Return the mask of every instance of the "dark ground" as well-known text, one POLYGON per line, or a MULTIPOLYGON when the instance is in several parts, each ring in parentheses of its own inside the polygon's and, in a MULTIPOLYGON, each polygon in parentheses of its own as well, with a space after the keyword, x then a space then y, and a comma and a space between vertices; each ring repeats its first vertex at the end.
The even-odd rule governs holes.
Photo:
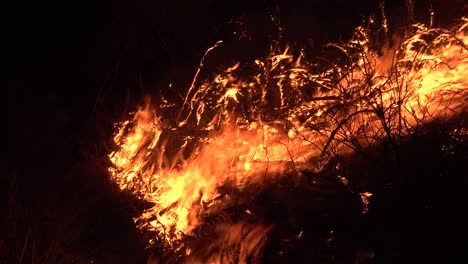
MULTIPOLYGON (((2 8, 1 25, 2 41, 1 58, 5 67, 1 81, 3 100, 3 155, 0 182, 0 263, 72 263, 76 260, 93 258, 99 263, 145 263, 145 252, 131 221, 132 208, 128 199, 107 181, 105 155, 111 148, 112 123, 124 117, 142 98, 145 93, 164 94, 170 98, 177 98, 177 94, 164 88, 171 82, 181 95, 190 82, 199 60, 206 49, 219 39, 226 39, 226 52, 236 60, 266 54, 268 41, 275 38, 275 28, 268 16, 276 16, 284 29, 283 38, 313 52, 319 52, 321 45, 330 40, 346 40, 354 27, 371 12, 378 13, 378 1, 367 0, 307 1, 209 1, 118 1, 75 1, 21 4, 2 8), (244 22, 249 37, 237 48, 229 41, 238 38, 231 33, 243 28, 239 22, 244 22)), ((405 183, 400 191, 381 196, 388 200, 378 201, 373 215, 362 221, 371 221, 368 244, 377 249, 378 263, 400 263, 413 257, 420 260, 457 254, 466 240, 466 217, 462 217, 461 210, 465 182, 457 178, 437 179, 438 170, 446 170, 448 175, 461 176, 466 153, 464 147, 455 159, 430 158, 440 161, 439 165, 427 166, 427 159, 414 157, 428 152, 423 150, 432 139, 422 137, 412 142, 408 152, 415 162, 406 176, 421 175, 416 179, 405 183), (420 179, 426 174, 430 180, 420 179)), ((463 1, 432 1, 440 24, 451 23, 451 18, 463 15, 463 1)), ((407 22, 405 1, 389 1, 386 9, 392 24, 400 26, 407 22)), ((427 22, 426 11, 430 1, 416 1, 416 20, 427 22)))

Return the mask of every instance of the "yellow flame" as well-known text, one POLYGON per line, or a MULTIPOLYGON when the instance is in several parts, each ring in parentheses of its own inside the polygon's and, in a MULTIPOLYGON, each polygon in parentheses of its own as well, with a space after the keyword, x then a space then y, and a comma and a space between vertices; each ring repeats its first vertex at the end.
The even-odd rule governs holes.
MULTIPOLYGON (((407 135, 420 122, 453 114, 462 111, 468 85, 468 51, 467 20, 458 30, 437 32, 417 24, 415 34, 403 39, 398 47, 386 48, 383 55, 378 55, 369 48, 367 41, 351 40, 350 45, 361 45, 357 57, 349 68, 337 67, 319 74, 312 72, 302 56, 294 60, 288 49, 263 59, 255 59, 255 65, 262 70, 251 78, 243 79, 235 75, 239 62, 212 79, 197 86, 193 81, 179 113, 180 123, 177 130, 195 118, 198 130, 211 131, 206 137, 202 137, 188 158, 181 155, 194 137, 187 137, 172 161, 165 161, 166 142, 161 140, 163 133, 177 128, 163 127, 156 112, 149 102, 135 113, 133 120, 119 123, 114 140, 121 148, 109 155, 114 166, 109 169, 113 180, 124 190, 131 191, 141 198, 154 204, 135 220, 141 229, 156 231, 173 247, 186 236, 195 236, 195 230, 202 224, 206 215, 230 203, 234 199, 220 189, 226 185, 241 190, 252 184, 261 188, 265 182, 271 182, 287 174, 296 176, 295 183, 300 184, 300 170, 316 166, 312 161, 327 154, 331 150, 339 152, 352 151, 344 142, 353 136, 366 144, 373 144, 378 137, 407 135), (277 114, 275 120, 263 121, 261 107, 277 114), (247 100, 256 100, 247 113, 240 113, 241 106, 247 100), (272 80, 273 92, 265 88, 265 74, 272 80), (313 84, 315 95, 305 100, 308 86, 313 84), (275 94, 280 98, 276 106, 269 108, 274 100, 270 94, 275 94), (431 42, 423 40, 422 35, 433 34, 431 42), (332 74, 341 76, 339 82, 332 83, 332 74), (281 116, 280 111, 287 111, 287 116, 281 116)), ((218 226, 219 238, 211 244, 202 263, 222 263, 221 255, 207 253, 230 243, 240 243, 241 222, 218 226)), ((271 228, 258 223, 246 237, 246 252, 241 253, 241 259, 253 252, 271 228)), ((361 195, 366 211, 371 193, 364 191, 361 195)), ((185 254, 194 256, 201 253, 188 248, 185 254)), ((349 180, 339 175, 342 182, 347 185, 349 180)), ((254 214, 247 208, 246 214, 254 214)))

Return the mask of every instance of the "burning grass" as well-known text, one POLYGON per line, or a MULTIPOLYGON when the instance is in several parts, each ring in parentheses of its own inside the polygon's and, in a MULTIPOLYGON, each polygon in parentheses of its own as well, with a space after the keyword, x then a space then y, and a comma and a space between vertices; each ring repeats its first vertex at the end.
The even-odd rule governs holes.
POLYGON ((322 253, 309 253, 317 258, 338 249, 332 242, 352 239, 336 230, 346 227, 353 229, 341 218, 359 218, 371 209, 373 196, 383 197, 387 191, 380 188, 390 182, 386 176, 406 175, 403 171, 410 167, 407 146, 421 135, 421 131, 430 131, 442 125, 449 128, 438 137, 454 139, 450 143, 437 145, 441 154, 456 155, 451 149, 459 149, 466 137, 464 123, 468 81, 465 75, 468 65, 468 21, 464 18, 459 25, 451 29, 431 28, 418 24, 410 26, 403 35, 376 46, 377 36, 366 26, 358 27, 350 42, 328 45, 327 49, 338 51, 335 60, 319 60, 275 43, 269 56, 256 59, 249 65, 236 63, 199 81, 199 74, 210 54, 221 42, 208 49, 183 101, 153 106, 150 101, 136 111, 133 119, 116 125, 115 142, 121 147, 109 155, 113 165, 109 169, 113 179, 121 189, 150 204, 133 220, 147 239, 147 246, 165 263, 193 262, 208 263, 254 263, 274 260, 268 258, 276 254, 280 258, 288 248, 305 249, 302 240, 317 243, 322 253), (351 169, 364 161, 375 170, 370 161, 380 162, 389 170, 382 175, 357 176, 351 169), (326 234, 313 227, 320 224, 328 226, 326 234), (313 236, 327 240, 318 243, 313 236), (371 184, 377 181, 388 182, 383 184, 371 184))

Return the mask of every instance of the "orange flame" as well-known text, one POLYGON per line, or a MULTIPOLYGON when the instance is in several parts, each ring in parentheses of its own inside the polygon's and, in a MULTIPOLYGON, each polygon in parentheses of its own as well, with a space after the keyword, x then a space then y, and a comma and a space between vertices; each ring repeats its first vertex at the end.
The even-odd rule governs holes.
MULTIPOLYGON (((197 230, 204 222, 205 216, 218 212, 232 204, 235 198, 221 189, 224 185, 241 191, 251 185, 261 190, 266 182, 273 182, 287 175, 293 175, 295 184, 301 183, 301 169, 320 170, 320 159, 326 159, 332 154, 352 151, 348 143, 353 139, 354 144, 376 144, 379 138, 401 138, 407 136, 419 124, 439 118, 445 118, 465 111, 463 103, 466 99, 468 83, 468 50, 467 19, 463 24, 452 31, 426 28, 415 24, 413 34, 404 38, 398 47, 387 48, 381 56, 372 49, 365 28, 358 28, 355 38, 343 46, 337 46, 351 62, 348 66, 332 65, 329 70, 318 72, 312 63, 307 63, 303 54, 295 58, 288 49, 272 54, 268 58, 255 60, 256 71, 249 78, 235 75, 240 67, 238 63, 197 86, 195 79, 180 110, 176 127, 163 127, 159 117, 149 102, 135 113, 133 120, 119 123, 114 140, 121 148, 109 155, 114 166, 109 169, 113 179, 120 187, 153 204, 134 221, 143 230, 156 232, 175 252, 184 249, 194 262, 221 263, 220 247, 241 242, 240 237, 244 236, 245 250, 239 254, 244 261, 249 254, 258 254, 258 248, 272 227, 257 223, 243 236, 242 222, 227 221, 216 228, 218 237, 204 250, 187 247, 181 241, 187 236, 198 237, 197 230), (183 130, 190 121, 197 125, 195 130, 206 136, 187 136, 177 155, 168 161, 165 149, 171 147, 162 136, 166 131, 183 130), (182 154, 187 149, 190 157, 185 159, 182 154), (196 146, 192 151, 188 146, 194 142, 196 146)), ((361 196, 367 209, 370 192, 362 192, 361 196)), ((343 176, 342 183, 348 183, 343 176)))

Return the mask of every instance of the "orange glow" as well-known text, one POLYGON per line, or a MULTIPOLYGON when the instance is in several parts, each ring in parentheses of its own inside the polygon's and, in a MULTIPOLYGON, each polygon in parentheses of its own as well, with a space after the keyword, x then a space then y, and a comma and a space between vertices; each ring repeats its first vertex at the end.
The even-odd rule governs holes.
MULTIPOLYGON (((370 46, 370 40, 364 28, 357 29, 355 38, 345 45, 338 47, 350 61, 350 65, 332 65, 329 69, 319 73, 303 54, 295 57, 288 48, 274 52, 266 58, 257 58, 252 65, 252 76, 238 76, 239 62, 199 84, 194 80, 180 109, 175 109, 179 114, 176 127, 163 127, 160 117, 149 101, 135 113, 133 120, 117 124, 114 140, 121 147, 109 155, 113 165, 109 170, 113 179, 123 190, 131 192, 137 197, 153 204, 134 220, 139 229, 157 233, 175 251, 183 251, 193 263, 222 263, 220 248, 238 243, 245 243, 239 258, 244 261, 248 254, 256 254, 272 227, 261 223, 262 219, 244 229, 246 223, 230 221, 216 227, 217 236, 207 248, 199 249, 184 244, 184 237, 197 237, 196 230, 202 226, 207 216, 216 214, 244 197, 232 197, 233 192, 222 191, 225 185, 240 192, 253 185, 260 192, 267 182, 272 183, 287 175, 297 184, 302 184, 302 170, 320 171, 323 161, 338 153, 353 152, 348 142, 369 146, 384 138, 399 139, 409 135, 417 125, 439 118, 446 118, 465 111, 463 104, 467 97, 468 78, 464 75, 468 72, 468 21, 452 31, 426 28, 422 25, 415 25, 411 35, 403 37, 397 46, 384 48, 380 56, 370 46), (194 124, 192 136, 186 136, 178 154, 169 158, 165 150, 173 147, 162 137, 163 131, 186 130, 186 124, 194 124), (241 242, 242 230, 249 230, 241 242)), ((365 214, 372 193, 364 191, 361 195, 365 214)), ((337 175, 344 185, 349 184, 347 179, 337 175)), ((244 213, 254 215, 247 207, 244 213)), ((155 242, 150 239, 149 245, 155 242)))

